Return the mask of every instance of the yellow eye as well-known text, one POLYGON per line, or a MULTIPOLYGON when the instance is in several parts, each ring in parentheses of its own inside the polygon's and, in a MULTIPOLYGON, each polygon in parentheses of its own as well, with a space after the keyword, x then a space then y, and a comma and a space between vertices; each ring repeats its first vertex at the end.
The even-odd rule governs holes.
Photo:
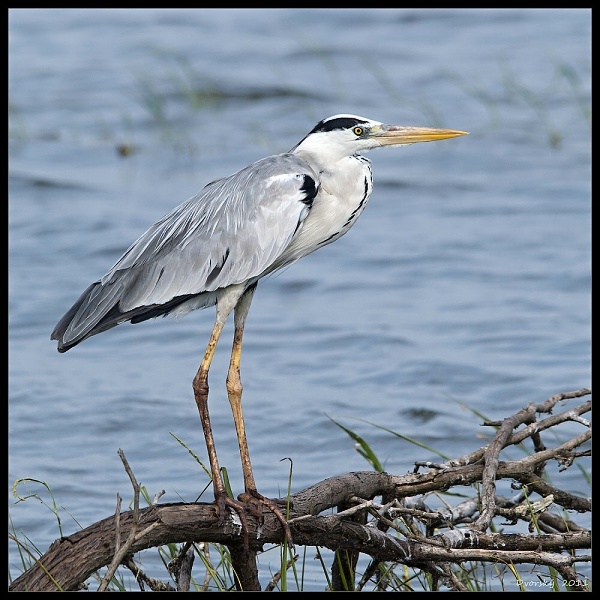
POLYGON ((362 127, 358 126, 353 128, 353 132, 356 136, 360 136, 362 135, 364 131, 362 127))

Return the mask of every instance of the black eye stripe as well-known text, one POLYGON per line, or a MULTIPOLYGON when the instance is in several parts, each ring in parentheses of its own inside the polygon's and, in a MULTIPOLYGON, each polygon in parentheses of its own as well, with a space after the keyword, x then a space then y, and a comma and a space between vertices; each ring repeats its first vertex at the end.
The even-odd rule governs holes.
POLYGON ((339 117, 331 120, 323 121, 316 125, 314 129, 309 133, 325 132, 342 129, 349 129, 358 125, 363 126, 367 124, 367 122, 359 119, 347 117, 339 117))

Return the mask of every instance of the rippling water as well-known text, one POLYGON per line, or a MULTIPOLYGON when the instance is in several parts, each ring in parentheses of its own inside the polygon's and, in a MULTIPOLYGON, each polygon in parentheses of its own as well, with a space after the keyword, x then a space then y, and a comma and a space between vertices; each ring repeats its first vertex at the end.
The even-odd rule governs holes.
MULTIPOLYGON (((289 456, 293 461, 293 490, 298 490, 331 475, 369 468, 331 418, 360 433, 369 442, 389 471, 401 474, 431 455, 373 426, 380 425, 415 438, 452 457, 479 447, 480 420, 471 409, 498 420, 558 392, 590 386, 591 12, 586 10, 296 10, 11 10, 9 14, 9 106, 10 128, 9 197, 9 484, 27 476, 48 483, 62 514, 65 535, 112 513, 117 492, 127 499, 130 485, 116 453, 122 447, 138 479, 153 494, 165 488, 164 501, 193 500, 207 480, 171 432, 206 460, 191 384, 212 326, 213 310, 117 328, 60 356, 48 337, 57 320, 90 282, 104 274, 130 243, 152 223, 214 178, 226 175, 267 154, 288 150, 323 117, 348 111, 390 123, 450 127, 471 132, 466 138, 371 153, 376 187, 367 210, 348 236, 259 285, 246 330, 242 373, 249 442, 259 490, 277 496, 287 487, 289 456)), ((237 488, 241 486, 235 437, 224 385, 229 341, 220 347, 211 372, 211 410, 219 455, 237 488)), ((59 535, 56 522, 44 504, 30 501, 11 508, 11 519, 43 551, 59 535)), ((22 490, 50 499, 41 487, 30 484, 22 490)), ((10 555, 10 573, 19 574, 19 557, 10 555)))

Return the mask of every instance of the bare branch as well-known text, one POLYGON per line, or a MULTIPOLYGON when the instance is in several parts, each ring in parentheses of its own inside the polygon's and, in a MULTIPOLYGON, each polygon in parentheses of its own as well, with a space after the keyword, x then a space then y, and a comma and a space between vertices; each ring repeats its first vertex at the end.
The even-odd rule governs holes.
MULTIPOLYGON (((290 496, 290 526, 295 544, 329 548, 336 552, 344 551, 348 562, 337 566, 340 581, 351 579, 359 551, 372 559, 356 589, 362 589, 372 577, 380 590, 404 585, 394 576, 393 568, 381 569, 383 564, 402 565, 428 573, 435 589, 443 584, 452 590, 466 590, 453 566, 469 562, 544 565, 557 571, 574 591, 587 590, 586 582, 578 575, 574 565, 590 562, 590 556, 578 553, 591 548, 591 531, 569 519, 566 510, 591 513, 591 501, 561 488, 556 475, 550 484, 544 472, 551 460, 559 464, 559 475, 579 458, 588 456, 592 424, 580 416, 590 411, 591 401, 539 420, 536 416, 549 414, 560 403, 590 394, 588 389, 553 396, 541 404, 532 404, 501 422, 492 441, 485 447, 441 464, 419 462, 416 471, 401 476, 371 471, 349 473, 327 479, 290 496), (570 421, 584 428, 578 435, 551 437, 562 441, 553 447, 546 447, 542 435, 570 421), (503 449, 520 443, 532 446, 517 460, 501 460, 503 449), (519 490, 508 499, 496 494, 496 485, 501 479, 519 483, 519 490), (482 491, 465 498, 464 489, 477 483, 482 491), (522 528, 515 533, 504 531, 515 524, 522 528), (450 502, 458 495, 461 501, 453 506, 450 502), (444 495, 456 488, 457 495, 444 495)), ((267 509, 260 520, 248 515, 247 549, 235 514, 230 514, 219 527, 214 504, 159 504, 160 493, 149 508, 139 509, 140 488, 122 452, 118 451, 134 491, 133 511, 122 511, 119 495, 115 514, 83 530, 55 541, 30 569, 10 584, 10 591, 78 590, 97 570, 109 566, 98 590, 105 590, 120 564, 130 569, 142 587, 158 590, 173 588, 146 576, 132 561, 133 553, 167 544, 182 544, 179 556, 168 566, 180 590, 189 590, 195 551, 205 560, 210 542, 227 546, 243 589, 258 589, 256 558, 265 544, 285 544, 285 533, 278 518, 267 509)))

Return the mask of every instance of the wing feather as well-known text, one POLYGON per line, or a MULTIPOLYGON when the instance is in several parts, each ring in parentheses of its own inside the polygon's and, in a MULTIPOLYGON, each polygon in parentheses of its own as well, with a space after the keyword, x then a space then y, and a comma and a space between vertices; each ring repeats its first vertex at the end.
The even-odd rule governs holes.
POLYGON ((214 304, 217 290, 233 285, 257 280, 279 259, 278 268, 285 264, 280 259, 309 212, 310 204, 318 188, 318 175, 304 160, 293 154, 282 154, 261 160, 230 176, 210 183, 198 194, 177 207, 146 231, 99 281, 89 287, 58 324, 51 336, 67 349, 87 337, 133 318, 143 321, 143 311, 150 307, 153 316, 161 314, 160 307, 165 306, 165 315, 174 306, 174 299, 207 294, 206 304, 198 300, 197 307, 214 304))
POLYGON ((151 228, 136 242, 104 277, 102 284, 122 280, 124 293, 120 300, 120 308, 125 311, 144 305, 162 304, 178 296, 210 292, 260 276, 285 250, 307 213, 307 206, 301 201, 306 197, 302 189, 305 176, 316 178, 316 174, 303 161, 292 155, 282 155, 262 160, 230 177, 209 184, 201 193, 177 208, 151 228))

